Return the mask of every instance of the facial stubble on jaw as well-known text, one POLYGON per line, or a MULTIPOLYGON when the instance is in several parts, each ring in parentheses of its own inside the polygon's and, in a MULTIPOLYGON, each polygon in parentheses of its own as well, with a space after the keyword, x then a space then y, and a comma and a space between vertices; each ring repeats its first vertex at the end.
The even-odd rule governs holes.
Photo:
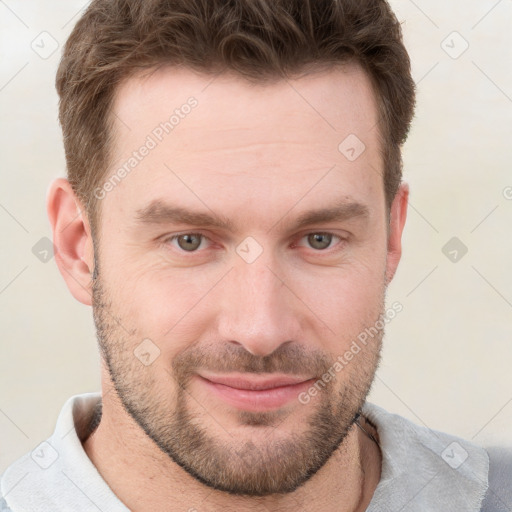
MULTIPOLYGON (((204 406, 199 406, 187 388, 193 371, 209 360, 204 353, 193 352, 180 354, 171 364, 173 370, 168 383, 176 389, 174 405, 168 401, 171 393, 161 395, 162 383, 158 384, 150 367, 145 367, 133 354, 133 349, 140 341, 135 335, 137 329, 126 330, 122 327, 124 320, 115 314, 112 302, 97 275, 93 283, 93 311, 100 350, 116 392, 125 411, 162 452, 194 478, 208 487, 234 495, 259 497, 290 493, 306 483, 341 448, 363 406, 372 384, 380 359, 382 332, 376 349, 358 353, 360 364, 357 372, 352 371, 343 388, 336 391, 337 378, 327 382, 310 402, 315 411, 306 418, 306 429, 300 432, 286 432, 285 425, 286 415, 279 411, 262 412, 236 411, 238 422, 245 430, 265 428, 269 430, 264 442, 255 443, 252 439, 238 439, 219 424, 219 419, 206 412, 204 406), (211 433, 213 427, 221 432, 216 436, 211 433)), ((235 368, 239 371, 267 373, 278 371, 290 373, 317 370, 314 374, 322 376, 334 362, 320 353, 317 357, 305 356, 302 348, 292 344, 283 344, 274 354, 264 357, 254 356, 241 347, 230 345, 223 357, 210 355, 215 362, 215 371, 235 368)))

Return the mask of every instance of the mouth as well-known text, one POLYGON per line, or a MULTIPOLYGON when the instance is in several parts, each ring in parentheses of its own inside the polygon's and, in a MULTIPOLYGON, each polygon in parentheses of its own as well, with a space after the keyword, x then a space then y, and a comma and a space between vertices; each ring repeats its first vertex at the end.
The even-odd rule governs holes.
POLYGON ((230 405, 237 408, 250 411, 260 412, 280 408, 294 399, 298 399, 298 395, 309 387, 316 379, 308 376, 271 375, 266 377, 258 376, 249 377, 245 374, 216 375, 212 374, 197 375, 200 384, 210 393, 230 405))

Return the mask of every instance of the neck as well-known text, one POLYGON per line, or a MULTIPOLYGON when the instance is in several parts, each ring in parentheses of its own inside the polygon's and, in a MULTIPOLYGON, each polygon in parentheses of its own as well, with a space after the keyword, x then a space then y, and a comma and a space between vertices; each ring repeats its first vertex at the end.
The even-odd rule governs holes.
POLYGON ((118 399, 115 390, 103 394, 103 404, 101 421, 97 429, 83 442, 84 450, 117 497, 133 512, 141 512, 145 510, 173 512, 196 509, 202 512, 231 511, 243 512, 255 510, 255 506, 270 511, 291 512, 299 509, 304 512, 360 512, 365 511, 380 479, 381 455, 379 447, 367 434, 378 438, 377 433, 371 424, 360 417, 358 421, 362 428, 354 425, 342 444, 324 466, 302 486, 292 493, 262 497, 252 497, 236 496, 213 489, 196 480, 158 448, 125 411, 118 399))

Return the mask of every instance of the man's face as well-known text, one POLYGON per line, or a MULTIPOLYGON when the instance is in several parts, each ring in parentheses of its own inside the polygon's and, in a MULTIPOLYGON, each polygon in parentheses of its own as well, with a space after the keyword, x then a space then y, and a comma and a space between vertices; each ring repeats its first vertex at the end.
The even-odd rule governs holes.
POLYGON ((94 285, 93 306, 100 345, 120 400, 135 422, 178 464, 204 484, 227 492, 257 496, 296 490, 329 460, 348 432, 369 391, 379 359, 382 331, 366 345, 307 401, 298 399, 343 355, 361 332, 374 325, 384 310, 387 245, 385 201, 377 129, 377 106, 368 78, 357 66, 261 87, 227 75, 203 76, 169 67, 144 78, 132 78, 119 88, 115 104, 115 160, 106 179, 134 158, 103 195, 99 237, 95 244, 99 273, 94 285), (308 382, 294 389, 288 398, 270 400, 228 396, 204 379, 217 376, 293 376, 308 382), (177 208, 223 220, 222 226, 170 214, 177 208), (307 212, 340 208, 332 219, 310 218, 308 224, 297 225, 307 212), (177 108, 172 129, 166 123, 177 108))

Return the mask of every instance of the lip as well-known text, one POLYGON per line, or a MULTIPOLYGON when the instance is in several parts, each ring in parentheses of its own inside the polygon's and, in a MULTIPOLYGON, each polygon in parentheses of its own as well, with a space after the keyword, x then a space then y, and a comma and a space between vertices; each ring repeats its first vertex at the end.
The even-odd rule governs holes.
POLYGON ((284 375, 274 375, 267 377, 249 377, 245 374, 214 375, 204 374, 196 376, 200 382, 209 392, 218 397, 230 405, 242 409, 252 411, 264 411, 281 407, 290 401, 297 398, 300 393, 312 384, 315 378, 284 375))

